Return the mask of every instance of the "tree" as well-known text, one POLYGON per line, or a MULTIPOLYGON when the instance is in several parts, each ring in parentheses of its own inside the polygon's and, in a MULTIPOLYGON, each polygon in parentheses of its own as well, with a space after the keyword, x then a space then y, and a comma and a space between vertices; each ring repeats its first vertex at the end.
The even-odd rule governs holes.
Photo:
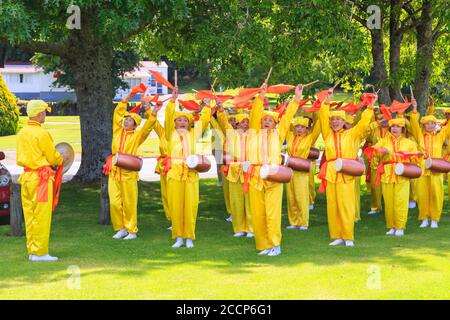
POLYGON ((10 92, 2 78, 0 73, 0 136, 12 135, 16 133, 18 127, 19 117, 19 113, 18 108, 16 102, 16 97, 10 92))
POLYGON ((0 42, 7 43, 24 51, 37 52, 59 57, 64 65, 69 66, 73 77, 73 83, 79 107, 82 144, 82 157, 81 166, 76 177, 83 182, 97 181, 101 174, 101 168, 106 155, 110 154, 112 111, 114 49, 133 44, 133 37, 146 27, 156 34, 167 25, 182 19, 187 14, 185 0, 132 0, 100 1, 78 0, 75 7, 70 0, 61 1, 51 0, 42 1, 12 0, 2 0, 0 8, 0 42))

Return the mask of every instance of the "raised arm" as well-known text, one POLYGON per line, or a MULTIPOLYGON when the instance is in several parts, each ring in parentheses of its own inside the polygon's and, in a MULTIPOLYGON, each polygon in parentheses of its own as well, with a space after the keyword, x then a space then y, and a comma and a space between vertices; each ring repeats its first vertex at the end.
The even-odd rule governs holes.
POLYGON ((175 111, 176 106, 175 103, 177 96, 174 97, 174 93, 171 99, 167 105, 165 111, 165 118, 164 125, 165 133, 165 137, 171 137, 172 134, 175 129, 174 117, 175 111))
POLYGON ((287 132, 289 131, 290 125, 298 109, 299 104, 302 99, 303 85, 298 85, 295 90, 295 96, 294 100, 289 103, 284 116, 282 117, 278 126, 279 135, 280 139, 280 143, 283 143, 286 137, 287 132))
POLYGON ((352 128, 350 129, 350 133, 355 139, 360 138, 362 138, 366 136, 372 120, 374 116, 373 105, 369 105, 365 111, 361 114, 361 118, 359 122, 352 128))
POLYGON ((264 108, 263 104, 265 93, 267 89, 267 84, 264 84, 259 96, 254 99, 251 110, 250 115, 250 120, 249 125, 250 129, 260 130, 261 126, 262 113, 264 108))

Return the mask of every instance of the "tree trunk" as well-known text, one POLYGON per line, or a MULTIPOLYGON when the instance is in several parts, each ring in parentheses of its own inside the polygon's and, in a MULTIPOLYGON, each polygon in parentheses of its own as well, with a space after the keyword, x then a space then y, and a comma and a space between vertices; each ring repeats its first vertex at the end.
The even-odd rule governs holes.
POLYGON ((374 29, 369 31, 371 31, 372 49, 372 53, 374 69, 374 76, 376 85, 380 90, 378 94, 379 98, 378 100, 380 104, 390 105, 391 101, 389 90, 387 85, 388 79, 385 60, 384 52, 383 33, 382 29, 378 30, 374 29))
POLYGON ((19 184, 11 183, 10 206, 10 220, 11 236, 19 237, 23 235, 22 231, 23 217, 23 213, 21 199, 21 187, 19 184))
POLYGON ((100 202, 100 224, 105 225, 111 224, 110 223, 110 205, 108 191, 108 177, 103 177, 101 178, 100 197, 101 195, 100 202))
POLYGON ((416 78, 414 84, 414 95, 416 100, 417 100, 419 112, 423 115, 425 114, 428 106, 428 98, 430 89, 429 86, 430 77, 432 72, 433 50, 433 43, 431 5, 431 0, 424 0, 421 14, 420 21, 416 28, 417 36, 416 69, 416 78))
POLYGON ((400 52, 401 44, 403 37, 403 32, 399 31, 400 17, 401 11, 400 0, 391 0, 390 21, 389 27, 390 31, 389 63, 390 67, 389 74, 389 86, 390 98, 393 100, 402 101, 400 82, 401 77, 400 72, 400 52))
POLYGON ((98 182, 102 174, 102 166, 106 156, 111 153, 113 99, 112 72, 113 49, 111 45, 98 42, 92 28, 90 28, 89 23, 85 23, 82 28, 71 37, 71 48, 75 49, 67 60, 72 69, 77 100, 77 105, 80 117, 82 152, 81 166, 75 178, 84 183, 98 182))

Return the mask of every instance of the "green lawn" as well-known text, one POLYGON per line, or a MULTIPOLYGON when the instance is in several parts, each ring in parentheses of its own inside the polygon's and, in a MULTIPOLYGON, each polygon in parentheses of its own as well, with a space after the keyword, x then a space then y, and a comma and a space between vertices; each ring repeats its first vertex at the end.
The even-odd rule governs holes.
MULTIPOLYGON (((330 247, 323 194, 318 197, 316 209, 311 213, 311 228, 306 232, 283 229, 282 254, 277 257, 258 256, 252 239, 232 237, 231 225, 226 222, 221 190, 214 180, 201 180, 201 198, 197 226, 197 240, 193 249, 171 249, 172 242, 162 210, 158 183, 142 183, 140 187, 139 218, 139 238, 133 241, 113 240, 111 227, 98 225, 99 207, 99 191, 97 186, 87 187, 70 183, 63 186, 59 207, 54 215, 50 251, 61 258, 58 263, 32 263, 27 261, 24 238, 13 238, 7 235, 9 228, 0 226, 0 299, 411 299, 450 299, 450 222, 448 201, 439 229, 418 229, 417 209, 410 211, 408 228, 403 238, 385 236, 384 216, 366 216, 369 198, 362 189, 362 220, 356 224, 356 247, 330 247), (67 270, 69 266, 79 266, 81 275, 80 289, 73 289, 74 282, 67 270), (379 271, 379 288, 374 273, 379 271)), ((286 208, 283 212, 283 224, 286 225, 286 208)))

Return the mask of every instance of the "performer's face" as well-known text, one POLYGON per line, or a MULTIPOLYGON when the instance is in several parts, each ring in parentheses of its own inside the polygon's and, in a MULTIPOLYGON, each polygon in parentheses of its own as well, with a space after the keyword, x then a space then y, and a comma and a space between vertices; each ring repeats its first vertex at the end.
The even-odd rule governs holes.
POLYGON ((436 127, 436 123, 434 122, 428 122, 423 125, 426 132, 430 133, 434 132, 434 131, 436 127))
POLYGON ((445 113, 446 120, 450 120, 450 113, 445 113))
POLYGON ((46 112, 45 110, 41 112, 35 117, 35 121, 36 121, 42 124, 45 123, 46 116, 46 112))
POLYGON ((187 117, 183 116, 182 116, 175 119, 175 129, 181 129, 188 130, 189 128, 189 121, 187 117))
POLYGON ((229 120, 228 120, 230 125, 235 129, 237 128, 237 125, 236 120, 233 116, 233 118, 229 118, 229 120))
POLYGON ((264 116, 261 121, 262 129, 275 129, 276 125, 275 120, 270 116, 264 116))
POLYGON ((397 125, 394 125, 390 127, 390 131, 393 136, 395 137, 399 137, 402 133, 402 127, 397 125))
POLYGON ((238 129, 242 129, 243 131, 247 131, 249 128, 249 120, 247 119, 246 119, 242 120, 242 121, 238 123, 237 127, 238 129))
POLYGON ((296 125, 295 127, 295 131, 296 135, 304 135, 308 132, 308 128, 302 125, 296 125))
POLYGON ((333 116, 330 120, 330 126, 333 131, 338 131, 342 129, 343 129, 345 123, 343 119, 341 117, 337 117, 333 116))
POLYGON ((136 124, 133 118, 129 116, 127 116, 124 118, 123 125, 123 129, 128 130, 134 130, 136 128, 136 124))

